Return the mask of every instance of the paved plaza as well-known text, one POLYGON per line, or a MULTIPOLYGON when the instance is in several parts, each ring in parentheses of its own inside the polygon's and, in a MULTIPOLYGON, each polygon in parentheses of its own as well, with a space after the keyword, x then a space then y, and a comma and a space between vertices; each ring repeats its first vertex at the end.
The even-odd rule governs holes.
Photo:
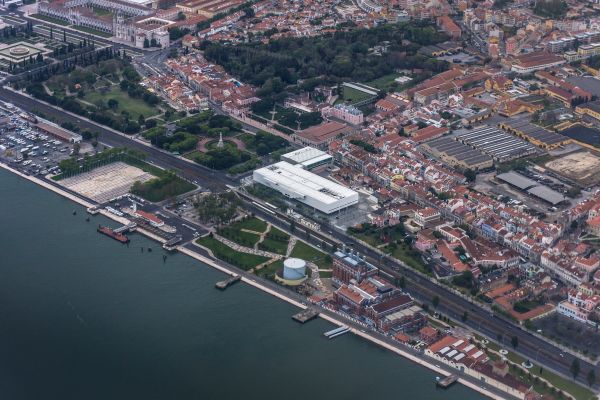
POLYGON ((126 164, 122 162, 118 162, 100 167, 89 172, 59 181, 63 186, 75 192, 100 203, 106 202, 117 197, 128 193, 133 185, 136 181, 145 182, 155 177, 138 168, 126 164))

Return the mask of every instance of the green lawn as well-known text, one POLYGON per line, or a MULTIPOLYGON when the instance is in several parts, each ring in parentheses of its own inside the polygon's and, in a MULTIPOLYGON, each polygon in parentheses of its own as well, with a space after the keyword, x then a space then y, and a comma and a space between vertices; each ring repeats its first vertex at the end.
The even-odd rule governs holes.
POLYGON ((31 14, 30 16, 37 19, 49 22, 63 26, 67 26, 71 25, 68 22, 55 18, 38 14, 31 14))
POLYGON ((274 280, 274 276, 277 271, 283 268, 283 260, 279 259, 281 260, 277 260, 265 267, 256 272, 257 276, 268 279, 273 280, 274 280))
POLYGON ((90 103, 95 104, 101 101, 107 104, 108 100, 111 99, 118 101, 118 107, 114 110, 118 115, 125 109, 135 121, 138 119, 140 114, 147 118, 159 114, 159 110, 156 108, 149 105, 141 99, 132 98, 126 92, 121 90, 117 85, 111 87, 109 91, 105 94, 99 91, 88 91, 85 95, 83 100, 90 103))
POLYGON ((290 238, 290 235, 273 226, 271 226, 271 228, 267 236, 280 241, 288 242, 290 238))
POLYGON ((319 277, 324 279, 329 278, 333 277, 332 276, 333 271, 319 271, 319 277))
POLYGON ((249 218, 236 222, 230 226, 233 228, 240 229, 245 229, 254 231, 262 233, 267 229, 267 224, 266 222, 255 217, 249 217, 249 218))
POLYGON ((105 9, 98 7, 92 7, 94 14, 98 16, 103 16, 110 15, 113 14, 109 11, 105 9))
POLYGON ((428 270, 422 261, 420 256, 415 251, 411 249, 406 245, 402 244, 403 245, 397 245, 391 252, 392 256, 402 261, 412 268, 426 274, 431 275, 431 271, 428 270))
POLYGON ((297 242, 292 251, 290 256, 302 259, 306 261, 310 261, 314 263, 323 269, 332 269, 332 261, 331 256, 324 253, 301 241, 297 241, 297 242))
POLYGON ((182 156, 190 160, 194 161, 196 156, 198 156, 202 154, 199 150, 194 150, 192 151, 187 153, 182 156))
POLYGON ((391 84, 395 83, 394 80, 400 75, 396 73, 392 73, 392 74, 385 75, 379 78, 369 82, 365 85, 371 86, 377 88, 381 90, 386 90, 386 92, 388 88, 391 84))
POLYGON ((2 19, 14 22, 21 24, 25 24, 26 22, 25 20, 18 18, 10 16, 6 16, 6 15, 2 17, 2 19))
POLYGON ((286 254, 290 236, 286 233, 272 226, 269 232, 266 236, 264 240, 258 246, 263 250, 273 252, 278 254, 285 255, 286 254))
POLYGON ((340 99, 347 103, 354 104, 361 101, 365 100, 371 97, 370 95, 355 89, 347 87, 342 87, 342 94, 340 97, 340 99))
POLYGON ((221 236, 225 237, 242 246, 253 248, 258 241, 260 237, 258 235, 240 230, 235 228, 229 227, 221 228, 218 232, 221 236))
POLYGON ((288 247, 288 242, 286 241, 275 240, 271 238, 267 237, 259 245, 259 249, 282 255, 285 255, 288 247))
POLYGON ((214 256, 235 266, 245 270, 249 270, 269 260, 269 258, 256 255, 238 252, 215 239, 207 236, 200 238, 195 242, 209 249, 213 252, 214 256))
POLYGON ((194 190, 196 186, 184 180, 177 175, 163 172, 163 174, 146 182, 142 183, 136 182, 132 187, 131 192, 151 202, 159 202, 173 198, 187 192, 194 190))
POLYGON ((80 26, 71 26, 71 28, 84 32, 94 35, 106 38, 113 37, 112 33, 109 33, 98 30, 91 28, 80 26))
MULTIPOLYGON (((589 400, 596 399, 596 397, 592 391, 587 388, 544 369, 542 374, 539 373, 539 365, 534 364, 534 365, 529 371, 532 375, 544 378, 557 388, 574 396, 578 400, 589 400)), ((541 384, 535 383, 534 379, 529 379, 528 374, 519 374, 519 376, 533 385, 535 390, 542 394, 547 393, 552 393, 541 384)), ((507 357, 512 363, 521 364, 527 360, 519 355, 509 351, 507 357)), ((501 347, 495 343, 491 342, 486 345, 497 352, 501 347)))

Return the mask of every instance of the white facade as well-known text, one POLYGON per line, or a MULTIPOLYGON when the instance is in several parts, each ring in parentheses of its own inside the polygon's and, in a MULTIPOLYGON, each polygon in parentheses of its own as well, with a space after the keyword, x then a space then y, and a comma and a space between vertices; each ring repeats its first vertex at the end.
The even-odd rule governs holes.
POLYGON ((329 214, 343 209, 358 203, 358 193, 346 187, 303 169, 302 167, 282 161, 266 167, 255 170, 253 174, 253 180, 258 183, 262 184, 278 191, 288 198, 297 200, 324 213, 329 214))
POLYGON ((362 111, 352 105, 338 104, 332 107, 324 107, 321 112, 324 118, 333 117, 342 120, 349 123, 353 125, 358 125, 364 123, 364 115, 362 111))
POLYGON ((329 165, 333 163, 333 157, 324 151, 311 147, 306 147, 281 155, 281 160, 288 162, 291 164, 298 165, 305 169, 310 170, 317 168, 323 165, 329 165))

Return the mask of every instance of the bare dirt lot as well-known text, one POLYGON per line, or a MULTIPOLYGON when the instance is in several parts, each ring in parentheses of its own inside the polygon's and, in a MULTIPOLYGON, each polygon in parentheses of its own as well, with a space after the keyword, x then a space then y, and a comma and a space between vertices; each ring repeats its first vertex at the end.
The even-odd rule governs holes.
POLYGON ((61 184, 75 192, 87 197, 100 203, 103 203, 116 197, 121 196, 129 192, 131 188, 136 181, 145 182, 153 178, 154 176, 138 168, 126 164, 122 162, 118 162, 100 167, 88 172, 69 178, 60 181, 61 184))
POLYGON ((551 161, 545 164, 545 167, 565 177, 578 183, 583 186, 590 186, 600 183, 600 157, 597 156, 588 151, 583 151, 569 154, 551 161))

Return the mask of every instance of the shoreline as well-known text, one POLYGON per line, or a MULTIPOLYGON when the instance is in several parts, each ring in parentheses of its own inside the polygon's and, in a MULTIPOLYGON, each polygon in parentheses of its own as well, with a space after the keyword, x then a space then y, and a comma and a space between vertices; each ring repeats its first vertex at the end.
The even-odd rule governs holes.
MULTIPOLYGON (((410 361, 418 364, 440 375, 447 376, 447 371, 437 367, 433 364, 401 349, 384 342, 366 332, 353 328, 349 328, 352 333, 375 344, 401 356, 410 361)), ((14 174, 51 191, 87 208, 94 206, 93 204, 83 199, 33 176, 26 175, 4 163, 0 162, 0 167, 14 174)), ((273 290, 252 279, 246 277, 242 277, 242 282, 254 287, 272 296, 285 301, 301 309, 307 309, 306 305, 273 290)), ((237 275, 234 271, 220 265, 211 259, 196 253, 180 245, 177 250, 181 253, 199 261, 230 276, 237 275)), ((503 400, 504 398, 485 389, 463 378, 459 378, 457 382, 491 399, 498 400, 503 400)), ((98 212, 111 220, 124 224, 131 222, 123 217, 119 217, 103 209, 98 212)), ((341 320, 319 312, 319 317, 335 325, 341 326, 346 324, 341 320)), ((137 231, 151 239, 164 244, 165 240, 143 229, 138 228, 137 231)))

